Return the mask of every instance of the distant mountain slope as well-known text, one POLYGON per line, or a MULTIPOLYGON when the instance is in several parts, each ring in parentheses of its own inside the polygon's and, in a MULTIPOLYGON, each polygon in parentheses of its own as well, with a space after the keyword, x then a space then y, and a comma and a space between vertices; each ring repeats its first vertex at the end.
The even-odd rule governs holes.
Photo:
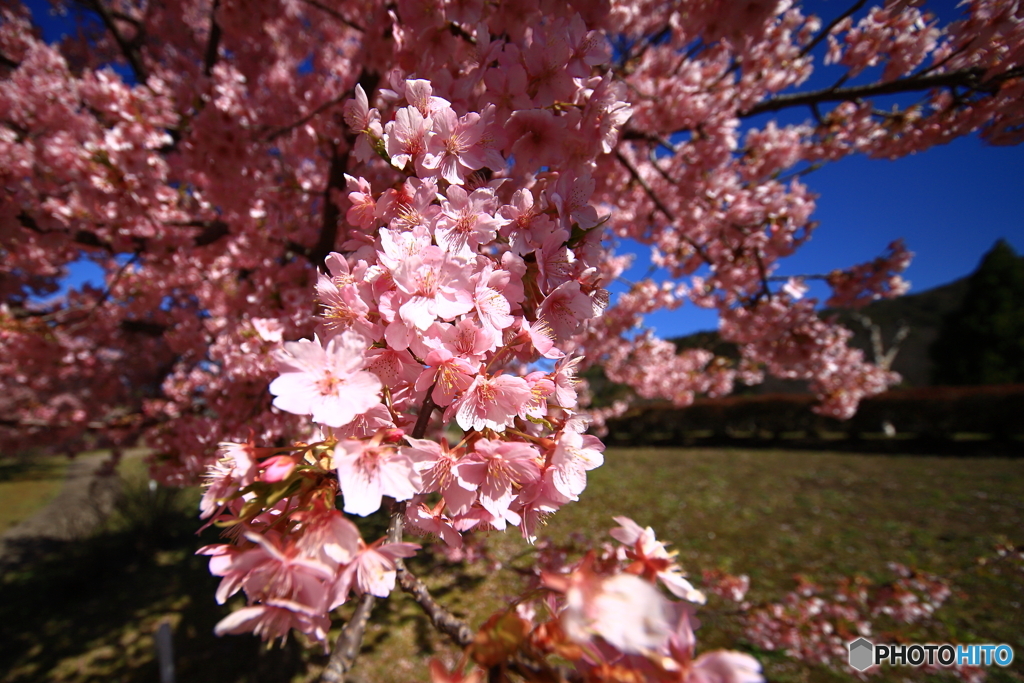
MULTIPOLYGON (((858 312, 881 328, 886 349, 902 323, 909 325, 910 330, 893 364, 893 369, 901 374, 906 386, 926 386, 930 385, 931 367, 928 349, 937 336, 943 315, 960 307, 967 289, 968 276, 947 284, 896 299, 873 302, 858 312)), ((706 348, 721 355, 737 357, 735 346, 722 341, 716 331, 702 331, 670 340, 679 348, 706 348)), ((823 317, 834 315, 854 333, 853 345, 864 350, 871 357, 871 343, 869 334, 862 324, 855 319, 853 312, 845 310, 832 311, 826 310, 821 313, 823 317)), ((756 393, 787 391, 800 393, 803 383, 768 379, 764 385, 756 389, 756 393)))
MULTIPOLYGON (((910 294, 897 299, 876 301, 861 309, 860 314, 866 316, 881 328, 884 344, 887 349, 901 323, 909 326, 910 330, 891 368, 902 375, 904 386, 927 386, 931 384, 932 363, 929 357, 929 348, 938 335, 943 316, 959 308, 967 291, 968 276, 950 283, 915 294, 910 294)), ((836 311, 839 320, 854 333, 853 345, 866 351, 871 358, 871 343, 869 333, 850 311, 836 311)))

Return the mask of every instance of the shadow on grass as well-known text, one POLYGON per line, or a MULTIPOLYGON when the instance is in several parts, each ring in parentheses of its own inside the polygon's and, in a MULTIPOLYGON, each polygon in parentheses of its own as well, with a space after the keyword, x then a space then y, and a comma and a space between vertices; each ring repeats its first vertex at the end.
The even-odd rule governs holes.
POLYGON ((177 680, 201 683, 287 681, 306 670, 304 647, 294 642, 267 651, 254 637, 215 637, 212 627, 229 611, 212 600, 218 579, 209 575, 206 558, 192 555, 202 545, 217 542, 216 531, 209 530, 197 539, 197 492, 158 488, 151 490, 143 479, 124 482, 110 518, 102 529, 81 540, 69 542, 52 541, 33 549, 31 558, 14 567, 6 567, 0 581, 0 621, 6 634, 0 640, 0 681, 4 683, 24 683, 40 681, 149 683, 159 679, 155 658, 154 633, 164 620, 172 625, 177 680))
POLYGON ((47 458, 20 457, 22 458, 6 458, 0 459, 0 483, 19 481, 32 481, 49 480, 61 477, 66 467, 66 462, 53 457, 47 458))
MULTIPOLYGON (((100 529, 76 541, 26 539, 14 554, 23 559, 16 565, 0 566, 0 619, 4 637, 0 638, 0 683, 32 683, 52 680, 64 683, 151 683, 159 679, 154 640, 161 622, 172 625, 176 681, 192 683, 261 683, 310 680, 328 661, 320 651, 293 639, 269 649, 253 636, 214 636, 215 624, 243 601, 238 595, 229 607, 217 605, 213 597, 220 579, 209 574, 208 558, 193 555, 203 545, 222 542, 213 527, 197 537, 198 491, 151 487, 141 474, 122 482, 111 514, 100 529)), ((417 663, 444 646, 417 606, 405 597, 379 602, 363 645, 363 655, 394 661, 391 651, 399 640, 409 660, 417 663)), ((409 563, 412 570, 431 582, 440 598, 451 592, 473 594, 484 578, 468 574, 457 564, 442 579, 430 575, 431 562, 426 551, 409 563)), ((366 537, 373 540, 386 531, 387 515, 358 520, 366 537)), ((466 608, 454 610, 466 617, 466 608)), ((336 630, 344 623, 335 619, 336 630)), ((339 611, 347 616, 348 605, 339 611)))

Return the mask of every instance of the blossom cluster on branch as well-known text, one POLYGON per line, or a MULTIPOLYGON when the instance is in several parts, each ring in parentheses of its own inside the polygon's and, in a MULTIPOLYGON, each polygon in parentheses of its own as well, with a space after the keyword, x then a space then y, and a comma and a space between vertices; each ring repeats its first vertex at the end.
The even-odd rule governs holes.
MULTIPOLYGON (((274 0, 254 11, 235 0, 159 3, 95 0, 73 10, 96 16, 58 43, 44 43, 28 9, 5 4, 0 21, 0 148, 2 156, 0 343, 3 349, 1 442, 6 450, 45 446, 75 451, 96 439, 117 448, 144 439, 159 451, 163 478, 188 482, 201 475, 221 440, 240 438, 254 420, 267 440, 288 436, 300 422, 272 406, 263 389, 275 370, 271 347, 254 329, 260 320, 274 321, 286 341, 310 337, 315 323, 307 295, 331 252, 370 249, 378 227, 407 232, 393 205, 406 197, 436 248, 458 261, 493 237, 509 255, 492 270, 523 269, 545 296, 563 284, 547 322, 557 334, 574 336, 566 349, 643 395, 686 403, 698 394, 728 394, 735 382, 756 383, 767 373, 811 381, 826 413, 848 417, 860 399, 897 379, 869 363, 834 322, 818 320, 798 273, 780 274, 786 259, 814 233, 813 200, 800 175, 855 152, 893 159, 977 131, 998 145, 1019 139, 1022 29, 1018 2, 975 0, 964 5, 962 19, 943 27, 917 3, 892 2, 820 19, 785 1, 758 0, 733 13, 726 4, 633 2, 373 4, 274 0), (724 337, 741 345, 739 361, 696 350, 678 352, 664 341, 635 331, 647 313, 688 305, 718 309, 724 337), (634 282, 599 316, 603 294, 631 262, 620 243, 650 245, 658 276, 634 282), (86 259, 105 271, 104 282, 58 293, 69 268, 86 259), (819 60, 843 75, 832 87, 816 90, 803 87, 819 60), (808 113, 805 123, 749 125, 757 117, 794 108, 808 113), (872 104, 886 96, 902 97, 893 109, 872 104)), ((910 254, 898 243, 878 261, 827 275, 834 305, 856 305, 906 291, 900 276, 910 254)))

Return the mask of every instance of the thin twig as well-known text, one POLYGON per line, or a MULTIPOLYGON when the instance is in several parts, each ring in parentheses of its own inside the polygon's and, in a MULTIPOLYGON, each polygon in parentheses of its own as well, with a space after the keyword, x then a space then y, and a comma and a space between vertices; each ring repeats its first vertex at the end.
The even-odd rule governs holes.
POLYGON ((757 265, 762 287, 762 294, 767 297, 768 301, 772 301, 773 296, 770 288, 767 271, 760 252, 755 252, 754 254, 755 260, 757 265))
POLYGON ((655 205, 670 221, 675 222, 676 218, 674 212, 669 209, 656 194, 651 186, 641 175, 635 166, 620 150, 616 150, 616 157, 627 169, 633 178, 641 187, 655 205))
MULTIPOLYGON (((629 171, 634 180, 639 184, 655 205, 671 222, 675 222, 676 218, 674 214, 660 199, 656 194, 650 184, 641 176, 639 172, 629 159, 623 155, 621 151, 616 150, 616 157, 629 171)), ((707 263, 711 263, 710 259, 704 250, 703 247, 687 236, 680 234, 680 238, 690 245, 701 258, 707 263)))
POLYGON ((822 40, 824 40, 839 23, 856 12, 866 4, 866 0, 859 0, 855 4, 833 20, 815 36, 813 40, 804 47, 799 54, 797 58, 802 58, 812 51, 822 40))
POLYGON ((350 89, 334 98, 323 103, 306 115, 292 123, 282 127, 276 130, 263 139, 264 142, 272 142, 282 136, 303 125, 328 109, 352 97, 354 92, 350 89))

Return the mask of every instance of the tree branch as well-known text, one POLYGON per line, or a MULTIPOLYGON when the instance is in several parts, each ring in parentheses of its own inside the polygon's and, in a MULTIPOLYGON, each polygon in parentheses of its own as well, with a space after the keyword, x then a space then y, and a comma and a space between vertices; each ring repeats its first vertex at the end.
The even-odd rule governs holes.
POLYGON ((994 91, 1005 81, 1024 75, 1024 69, 1018 67, 996 75, 985 81, 981 80, 986 70, 982 68, 969 68, 945 73, 925 75, 915 75, 888 82, 842 88, 830 88, 816 91, 777 96, 757 104, 745 111, 739 113, 739 117, 746 118, 791 107, 810 105, 826 102, 847 101, 882 95, 888 95, 929 90, 938 87, 964 87, 974 91, 994 91))
MULTIPOLYGON (((162 225, 173 227, 203 228, 193 239, 193 244, 198 247, 206 246, 215 242, 230 234, 230 227, 226 222, 219 220, 195 220, 184 222, 167 222, 162 225)), ((114 247, 109 243, 103 240, 94 232, 88 230, 80 229, 71 234, 71 241, 84 247, 100 249, 112 254, 116 253, 114 247)), ((49 234, 53 231, 43 229, 33 217, 25 212, 20 212, 17 217, 21 226, 38 234, 49 234)), ((140 253, 146 251, 147 243, 146 238, 133 238, 135 245, 135 253, 140 253)))
MULTIPOLYGON (((374 595, 364 594, 354 614, 342 631, 331 654, 329 662, 320 679, 322 683, 344 683, 345 676, 352 667, 361 646, 362 640, 375 600, 374 595)), ((388 544, 402 542, 406 502, 396 502, 392 508, 387 535, 388 544)), ((411 436, 413 438, 423 438, 434 406, 431 396, 433 387, 428 391, 421 407, 421 412, 411 436)), ((400 578, 409 574, 401 558, 395 558, 396 569, 404 590, 407 579, 400 578)), ((446 613, 428 594, 424 585, 422 590, 439 611, 446 613)), ((470 630, 470 641, 473 636, 470 630)), ((412 581, 419 581, 413 577, 412 581)))
MULTIPOLYGON (((633 179, 639 184, 655 205, 670 221, 675 222, 676 218, 674 214, 660 199, 656 194, 650 184, 642 177, 637 169, 621 151, 616 150, 615 154, 620 163, 624 165, 630 173, 633 179)), ((710 259, 704 250, 703 247, 690 238, 684 235, 680 235, 680 238, 690 245, 701 258, 707 263, 711 263, 710 259)))
POLYGON ((87 4, 93 7, 100 16, 106 28, 110 31, 132 69, 137 80, 144 85, 148 79, 148 73, 144 65, 140 51, 138 50, 137 39, 130 42, 123 36, 117 27, 115 18, 102 0, 87 0, 87 4))
POLYGON ((219 25, 216 20, 216 14, 219 4, 219 0, 214 0, 211 11, 210 22, 210 30, 207 44, 204 56, 204 74, 208 77, 212 75, 212 70, 216 63, 218 55, 218 48, 222 33, 219 25))
POLYGON ((321 676, 321 683, 344 683, 346 674, 352 667, 361 647, 363 635, 375 602, 375 597, 368 593, 363 595, 354 613, 343 629, 336 643, 328 664, 321 676))
POLYGON ((641 187, 655 205, 670 221, 675 222, 676 218, 674 212, 669 209, 656 194, 651 186, 641 175, 633 163, 620 151, 616 150, 615 154, 618 161, 625 166, 633 178, 641 187))
POLYGON ((317 267, 326 268, 326 259, 334 247, 337 238, 340 210, 332 198, 333 190, 346 188, 347 154, 340 153, 337 145, 332 143, 332 153, 328 176, 328 182, 323 195, 324 204, 321 229, 317 243, 309 253, 309 260, 317 267))
POLYGON ((833 20, 816 35, 813 40, 804 47, 799 54, 798 58, 802 58, 812 51, 822 40, 824 40, 839 23, 856 12, 866 4, 866 0, 858 0, 855 4, 833 20))
POLYGON ((340 95, 323 103, 306 115, 292 123, 282 127, 269 134, 263 141, 266 142, 271 142, 313 119, 324 111, 332 107, 353 96, 353 90, 348 90, 340 95))
POLYGON ((365 29, 342 15, 341 13, 315 0, 300 0, 303 2, 328 14, 347 26, 353 29, 361 32, 365 32, 365 29))
POLYGON ((398 572, 398 580, 402 589, 411 596, 422 608, 437 629, 449 636, 458 646, 465 647, 471 644, 474 639, 474 632, 467 624, 438 603, 430 594, 426 585, 406 568, 402 566, 398 572))

